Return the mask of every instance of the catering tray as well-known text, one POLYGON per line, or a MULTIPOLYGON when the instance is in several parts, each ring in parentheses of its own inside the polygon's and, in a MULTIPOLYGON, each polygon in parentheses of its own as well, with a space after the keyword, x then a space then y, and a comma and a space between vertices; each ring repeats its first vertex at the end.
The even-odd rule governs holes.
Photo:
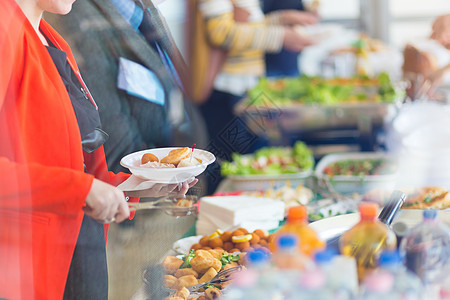
POLYGON ((293 104, 286 106, 252 106, 244 99, 235 106, 235 114, 239 116, 244 120, 251 131, 259 135, 276 134, 282 132, 292 132, 318 130, 352 128, 363 130, 367 128, 378 127, 393 119, 401 103, 348 103, 337 105, 299 104, 293 104))
POLYGON ((317 179, 317 183, 320 188, 324 188, 327 192, 343 194, 351 194, 353 193, 364 194, 373 189, 381 188, 386 189, 394 189, 397 177, 397 172, 393 172, 392 174, 380 175, 353 176, 337 175, 330 177, 324 173, 324 169, 331 164, 335 162, 346 160, 377 159, 383 158, 388 160, 395 164, 397 163, 395 157, 392 156, 385 153, 375 152, 351 152, 345 153, 330 154, 323 157, 318 163, 315 170, 315 176, 317 179))

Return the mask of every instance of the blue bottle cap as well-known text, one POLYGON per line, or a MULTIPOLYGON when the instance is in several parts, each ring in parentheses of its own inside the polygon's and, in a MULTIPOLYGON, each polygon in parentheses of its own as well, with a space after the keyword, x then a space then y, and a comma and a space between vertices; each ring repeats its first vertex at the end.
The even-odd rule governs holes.
POLYGON ((396 265, 402 262, 402 259, 398 251, 392 250, 386 250, 382 252, 378 260, 378 262, 380 266, 387 265, 396 265))
POLYGON ((266 251, 259 249, 255 249, 253 250, 248 252, 246 256, 250 264, 258 264, 265 263, 269 261, 269 255, 266 251))
POLYGON ((424 210, 423 213, 423 218, 426 219, 431 220, 436 219, 437 215, 437 210, 433 209, 429 209, 431 210, 424 210))
POLYGON ((279 248, 286 249, 296 247, 298 244, 298 238, 294 235, 288 234, 284 234, 279 237, 277 242, 279 247, 279 248))
POLYGON ((337 253, 336 252, 336 251, 330 249, 326 249, 322 251, 320 251, 315 253, 314 258, 317 264, 318 263, 325 263, 330 262, 337 253))

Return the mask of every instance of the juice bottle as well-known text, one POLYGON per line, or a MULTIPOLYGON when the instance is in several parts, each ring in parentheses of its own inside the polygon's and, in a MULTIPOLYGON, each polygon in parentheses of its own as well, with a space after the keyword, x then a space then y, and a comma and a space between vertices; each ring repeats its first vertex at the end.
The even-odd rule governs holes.
POLYGON ((295 206, 288 209, 287 221, 285 225, 280 228, 277 232, 273 241, 270 246, 273 252, 276 252, 278 247, 278 240, 280 236, 286 233, 291 233, 296 235, 299 239, 299 250, 306 255, 311 257, 317 251, 325 249, 325 243, 321 240, 319 238, 317 234, 313 229, 308 226, 307 217, 307 212, 305 206, 295 206))
POLYGON ((355 257, 356 261, 359 281, 363 280, 368 271, 375 269, 378 265, 378 258, 383 250, 396 250, 396 235, 388 228, 386 224, 382 223, 376 219, 378 212, 378 205, 374 203, 363 203, 359 205, 360 217, 360 221, 341 236, 339 243, 340 243, 340 250, 343 255, 355 257))

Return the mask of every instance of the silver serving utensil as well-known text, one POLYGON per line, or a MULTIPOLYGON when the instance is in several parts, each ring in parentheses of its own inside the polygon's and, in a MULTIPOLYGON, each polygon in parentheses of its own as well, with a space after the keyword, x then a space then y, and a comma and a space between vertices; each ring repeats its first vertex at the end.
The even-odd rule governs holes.
POLYGON ((167 197, 161 198, 156 201, 148 202, 128 203, 130 211, 134 211, 148 209, 156 209, 163 210, 167 214, 171 216, 178 217, 193 215, 197 215, 199 206, 198 205, 198 197, 189 195, 185 196, 173 197, 167 197), (180 201, 185 199, 191 202, 186 206, 180 205, 180 201))
POLYGON ((209 284, 220 283, 226 282, 232 278, 232 275, 236 274, 236 273, 241 271, 244 268, 241 266, 237 266, 224 270, 220 271, 216 276, 209 281, 208 282, 197 284, 186 288, 191 292, 196 291, 209 284))

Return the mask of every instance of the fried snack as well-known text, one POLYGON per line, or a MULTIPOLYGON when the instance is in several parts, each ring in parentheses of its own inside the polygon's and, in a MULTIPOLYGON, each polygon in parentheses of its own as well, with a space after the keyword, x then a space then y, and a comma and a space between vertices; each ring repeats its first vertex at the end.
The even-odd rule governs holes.
POLYGON ((224 250, 229 252, 230 250, 234 248, 234 244, 231 242, 224 242, 223 246, 224 250))
POLYGON ((165 300, 184 300, 186 299, 181 297, 175 296, 168 296, 170 297, 166 297, 165 300))
POLYGON ((203 283, 208 282, 215 277, 218 273, 213 267, 209 268, 199 280, 199 283, 203 283))
POLYGON ((253 245, 258 244, 260 240, 261 239, 259 235, 255 233, 250 234, 252 235, 252 239, 250 240, 250 244, 253 245))
POLYGON ((250 242, 246 241, 248 242, 236 243, 235 242, 235 247, 238 249, 242 251, 244 249, 250 247, 250 242))
POLYGON ((209 300, 203 295, 202 295, 198 297, 197 300, 209 300))
POLYGON ((191 268, 182 268, 184 269, 179 269, 175 272, 174 276, 177 278, 188 275, 192 275, 196 278, 198 278, 198 273, 191 268))
POLYGON ((202 237, 199 241, 199 244, 203 246, 208 246, 209 242, 209 238, 206 236, 202 237))
POLYGON ((185 148, 181 148, 175 149, 170 151, 167 156, 161 159, 161 163, 167 163, 171 164, 178 165, 180 161, 188 157, 190 154, 191 153, 189 148, 187 147, 183 147, 185 148))
POLYGON ((179 297, 183 299, 187 299, 190 295, 190 294, 189 290, 184 287, 180 288, 171 296, 174 297, 179 297))
POLYGON ((231 240, 232 233, 229 231, 224 231, 220 237, 221 238, 223 242, 230 242, 231 240))
POLYGON ((230 262, 232 263, 229 263, 224 266, 223 266, 222 270, 225 270, 231 268, 236 267, 239 265, 235 262, 230 262))
POLYGON ((159 162, 159 161, 158 157, 151 153, 146 153, 142 156, 141 160, 141 164, 145 164, 149 162, 159 162))
POLYGON ((208 246, 212 248, 223 247, 223 242, 219 237, 215 237, 217 238, 211 239, 209 240, 208 245, 208 246))
POLYGON ((256 229, 253 233, 254 233, 260 237, 261 238, 265 238, 270 234, 266 233, 268 232, 260 229, 256 229))
POLYGON ((173 256, 166 256, 161 264, 167 274, 172 274, 176 272, 179 268, 183 262, 183 260, 173 256))
POLYGON ((182 198, 183 199, 178 199, 175 205, 177 207, 192 207, 193 203, 193 200, 182 198))
POLYGON ((192 245, 190 249, 198 250, 202 248, 202 245, 198 243, 196 243, 192 245))
POLYGON ((218 288, 214 287, 209 287, 209 288, 205 290, 205 295, 208 300, 212 300, 217 299, 221 296, 222 296, 222 293, 218 288))
POLYGON ((207 250, 214 258, 219 259, 221 258, 224 251, 222 248, 217 248, 213 249, 207 250))
POLYGON ((241 236, 245 235, 245 232, 239 229, 238 229, 234 231, 233 231, 231 235, 232 236, 241 236))
POLYGON ((178 277, 176 288, 188 287, 193 285, 198 284, 198 282, 197 278, 194 277, 194 275, 186 275, 179 278, 178 277))
POLYGON ((177 284, 177 278, 171 275, 165 275, 163 279, 164 283, 163 281, 164 288, 165 287, 169 289, 173 289, 176 288, 177 284))
POLYGON ((222 265, 220 261, 212 256, 212 254, 205 250, 197 250, 196 252, 196 256, 191 260, 191 264, 192 268, 193 269, 200 274, 204 274, 209 268, 213 267, 217 272, 221 269, 222 265))
POLYGON ((417 189, 415 192, 408 194, 408 195, 402 208, 405 209, 443 209, 450 208, 450 193, 445 189, 441 187, 430 186, 417 189))

